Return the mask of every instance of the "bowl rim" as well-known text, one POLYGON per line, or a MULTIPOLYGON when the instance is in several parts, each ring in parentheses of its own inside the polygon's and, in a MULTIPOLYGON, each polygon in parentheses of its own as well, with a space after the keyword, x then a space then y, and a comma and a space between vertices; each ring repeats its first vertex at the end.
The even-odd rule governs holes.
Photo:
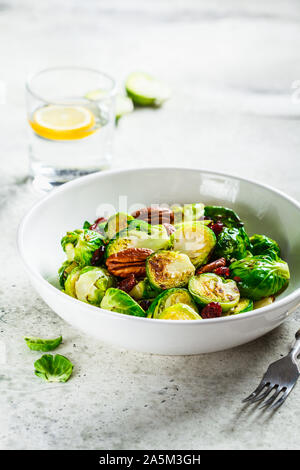
MULTIPOLYGON (((29 275, 33 277, 37 282, 41 283, 51 292, 63 300, 79 307, 78 302, 80 302, 80 308, 85 309, 91 313, 97 311, 113 317, 130 321, 147 322, 157 322, 157 319, 145 317, 140 317, 113 312, 84 302, 67 295, 53 285, 27 263, 25 256, 25 251, 23 241, 23 234, 26 228, 27 221, 37 209, 45 203, 71 188, 78 186, 79 187, 92 180, 116 174, 122 174, 149 171, 184 171, 188 172, 193 171, 201 173, 219 176, 249 183, 267 190, 281 197, 289 202, 297 208, 300 216, 300 203, 295 199, 281 191, 267 184, 262 183, 255 180, 226 173, 207 169, 188 167, 155 166, 151 167, 116 169, 101 171, 81 177, 66 183, 53 190, 47 195, 37 202, 30 208, 22 219, 19 225, 17 235, 17 243, 19 252, 23 263, 29 275)), ((232 322, 241 321, 250 317, 259 317, 269 312, 275 308, 283 307, 291 303, 298 298, 299 302, 292 310, 295 310, 300 304, 300 286, 287 296, 267 306, 237 315, 233 315, 214 318, 189 321, 183 320, 159 320, 159 324, 164 323, 171 325, 195 325, 195 323, 205 325, 210 325, 214 323, 232 322)))

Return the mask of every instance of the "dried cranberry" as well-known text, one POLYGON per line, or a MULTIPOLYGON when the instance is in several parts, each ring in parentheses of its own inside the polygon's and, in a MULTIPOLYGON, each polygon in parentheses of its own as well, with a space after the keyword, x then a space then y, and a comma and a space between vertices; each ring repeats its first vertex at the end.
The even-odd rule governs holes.
POLYGON ((208 225, 215 234, 216 235, 220 234, 222 232, 224 225, 222 222, 218 221, 216 223, 208 225))
POLYGON ((136 279, 134 274, 130 274, 128 277, 123 279, 119 282, 117 286, 118 288, 119 289, 127 293, 128 293, 134 288, 138 281, 136 279))
POLYGON ((96 219, 94 223, 94 224, 91 225, 89 229, 94 231, 98 231, 97 230, 99 224, 107 221, 107 219, 103 217, 99 217, 101 218, 96 219))
POLYGON ((211 318, 220 317, 222 313, 222 308, 220 304, 216 302, 211 302, 204 307, 200 314, 202 318, 207 319, 211 318))
POLYGON ((241 278, 238 276, 234 276, 233 279, 234 280, 237 282, 241 282, 241 278))
POLYGON ((98 266, 102 263, 101 262, 104 255, 105 250, 105 246, 100 246, 93 254, 91 261, 91 265, 94 266, 98 266))
POLYGON ((230 274, 229 268, 225 267, 219 267, 215 269, 214 273, 220 276, 228 278, 230 274))
POLYGON ((149 300, 141 300, 143 301, 139 301, 141 302, 139 303, 141 307, 142 307, 144 311, 147 311, 151 303, 151 301, 149 300))

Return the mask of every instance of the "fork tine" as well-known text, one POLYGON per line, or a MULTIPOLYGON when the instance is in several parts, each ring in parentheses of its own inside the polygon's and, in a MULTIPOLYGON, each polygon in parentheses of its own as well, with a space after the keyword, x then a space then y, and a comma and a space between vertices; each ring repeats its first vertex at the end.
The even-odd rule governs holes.
POLYGON ((287 397, 294 387, 295 386, 295 382, 293 385, 286 389, 283 395, 276 401, 270 406, 270 409, 274 409, 274 410, 278 408, 283 404, 287 397))
POLYGON ((267 407, 273 403, 278 396, 285 388, 286 387, 280 387, 279 385, 275 385, 271 388, 274 389, 274 388, 276 389, 275 393, 273 393, 271 397, 264 401, 263 402, 258 408, 260 409, 266 407, 267 407))
POLYGON ((252 401, 263 389, 267 383, 263 378, 258 386, 249 396, 242 400, 242 402, 252 401))
POLYGON ((268 385, 267 383, 267 388, 264 392, 259 394, 259 395, 255 397, 250 401, 253 403, 263 400, 266 396, 268 396, 271 391, 274 387, 274 384, 269 383, 268 385))

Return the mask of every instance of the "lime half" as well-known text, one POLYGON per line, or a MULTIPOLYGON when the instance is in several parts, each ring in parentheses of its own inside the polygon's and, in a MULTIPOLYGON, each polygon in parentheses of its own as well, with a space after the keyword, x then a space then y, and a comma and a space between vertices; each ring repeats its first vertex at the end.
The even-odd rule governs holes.
POLYGON ((135 104, 142 106, 161 106, 163 102, 167 100, 170 96, 170 90, 168 86, 162 82, 149 75, 145 73, 140 72, 136 72, 129 75, 126 81, 125 86, 127 93, 132 99, 135 104))

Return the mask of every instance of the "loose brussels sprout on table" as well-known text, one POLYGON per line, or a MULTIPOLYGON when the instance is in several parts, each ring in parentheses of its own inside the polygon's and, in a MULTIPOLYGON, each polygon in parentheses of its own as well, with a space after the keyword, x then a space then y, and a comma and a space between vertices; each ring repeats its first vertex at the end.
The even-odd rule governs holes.
POLYGON ((221 206, 206 206, 201 202, 166 207, 157 205, 149 212, 149 208, 141 208, 130 215, 120 212, 113 215, 107 220, 101 217, 92 225, 88 222, 84 222, 84 228, 68 232, 62 239, 61 244, 68 258, 59 269, 59 279, 62 290, 70 296, 99 308, 123 314, 157 320, 197 320, 242 314, 271 304, 277 295, 287 286, 290 276, 288 264, 280 258, 280 247, 276 241, 263 234, 248 235, 242 220, 232 209, 221 206), (165 220, 168 213, 168 224, 165 220))

